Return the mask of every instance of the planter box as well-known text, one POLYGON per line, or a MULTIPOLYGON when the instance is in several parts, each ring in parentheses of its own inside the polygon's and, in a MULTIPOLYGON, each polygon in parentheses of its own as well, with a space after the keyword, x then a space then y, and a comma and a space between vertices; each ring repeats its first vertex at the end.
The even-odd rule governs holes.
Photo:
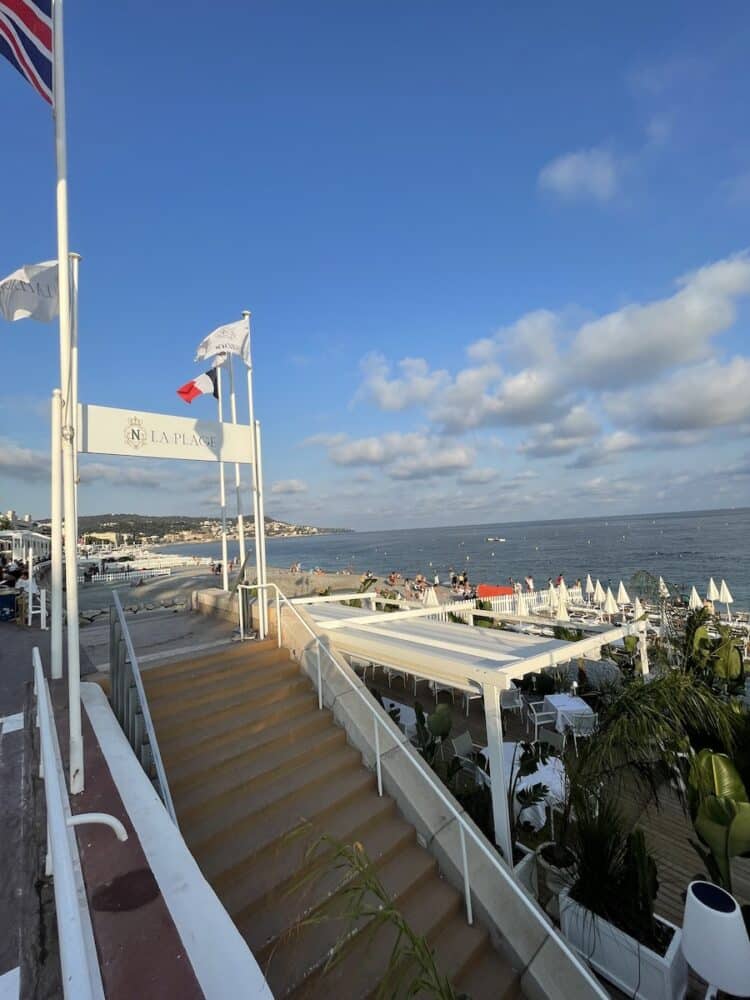
POLYGON ((624 992, 640 1000, 681 1000, 686 996, 688 969, 681 947, 681 930, 662 918, 656 918, 660 923, 672 928, 674 932, 665 957, 660 956, 600 917, 596 916, 569 898, 569 889, 564 889, 559 896, 561 929, 565 937, 583 956, 597 972, 624 992))
POLYGON ((516 843, 515 847, 525 855, 514 867, 513 874, 517 881, 536 899, 538 896, 538 887, 536 857, 535 852, 527 848, 523 844, 516 843))

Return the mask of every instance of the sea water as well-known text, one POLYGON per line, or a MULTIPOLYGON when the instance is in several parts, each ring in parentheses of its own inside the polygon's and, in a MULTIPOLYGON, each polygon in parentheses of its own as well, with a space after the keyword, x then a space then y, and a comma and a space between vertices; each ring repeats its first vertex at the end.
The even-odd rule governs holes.
MULTIPOLYGON (((530 573, 538 590, 562 573, 569 585, 589 574, 614 588, 642 570, 663 578, 687 594, 693 584, 704 597, 709 578, 725 579, 735 600, 735 607, 750 607, 750 508, 708 511, 423 528, 267 539, 268 565, 286 568, 299 561, 305 571, 317 567, 330 571, 371 572, 380 577, 394 570, 409 578, 419 573, 446 581, 451 571, 466 572, 473 583, 507 584, 510 577, 521 580, 530 573)), ((196 554, 220 559, 220 541, 164 546, 159 551, 196 554)), ((238 555, 237 542, 229 542, 229 558, 238 555)))

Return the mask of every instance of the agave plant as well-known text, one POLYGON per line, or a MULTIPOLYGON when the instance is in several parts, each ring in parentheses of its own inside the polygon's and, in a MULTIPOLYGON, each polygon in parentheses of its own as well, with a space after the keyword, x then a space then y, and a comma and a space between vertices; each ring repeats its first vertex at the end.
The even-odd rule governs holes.
POLYGON ((694 828, 700 842, 690 841, 705 864, 711 878, 732 893, 731 862, 732 857, 750 857, 750 805, 746 789, 738 772, 729 756, 704 749, 695 756, 691 765, 688 782, 689 805, 694 828))

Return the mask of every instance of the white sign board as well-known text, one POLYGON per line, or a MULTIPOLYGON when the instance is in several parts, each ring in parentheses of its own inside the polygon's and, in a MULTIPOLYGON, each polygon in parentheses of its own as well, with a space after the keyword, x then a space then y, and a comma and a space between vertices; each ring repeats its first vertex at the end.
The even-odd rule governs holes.
POLYGON ((215 422, 198 419, 84 404, 80 404, 78 418, 78 451, 82 453, 140 457, 250 463, 252 459, 252 436, 250 426, 215 422))

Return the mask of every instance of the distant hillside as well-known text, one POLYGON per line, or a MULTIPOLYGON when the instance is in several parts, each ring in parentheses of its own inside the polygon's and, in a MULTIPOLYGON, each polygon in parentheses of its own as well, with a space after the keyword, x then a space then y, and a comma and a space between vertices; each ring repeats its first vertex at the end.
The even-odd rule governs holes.
MULTIPOLYGON (((213 534, 220 524, 220 518, 214 517, 209 518, 183 515, 156 515, 112 513, 94 515, 81 515, 78 519, 80 534, 95 534, 99 532, 113 532, 141 537, 160 537, 186 532, 213 534)), ((265 520, 267 531, 277 534, 287 531, 305 534, 339 532, 349 529, 323 528, 314 528, 310 526, 291 524, 266 515, 265 520)), ((255 519, 247 513, 244 518, 246 523, 253 524, 255 519)))

